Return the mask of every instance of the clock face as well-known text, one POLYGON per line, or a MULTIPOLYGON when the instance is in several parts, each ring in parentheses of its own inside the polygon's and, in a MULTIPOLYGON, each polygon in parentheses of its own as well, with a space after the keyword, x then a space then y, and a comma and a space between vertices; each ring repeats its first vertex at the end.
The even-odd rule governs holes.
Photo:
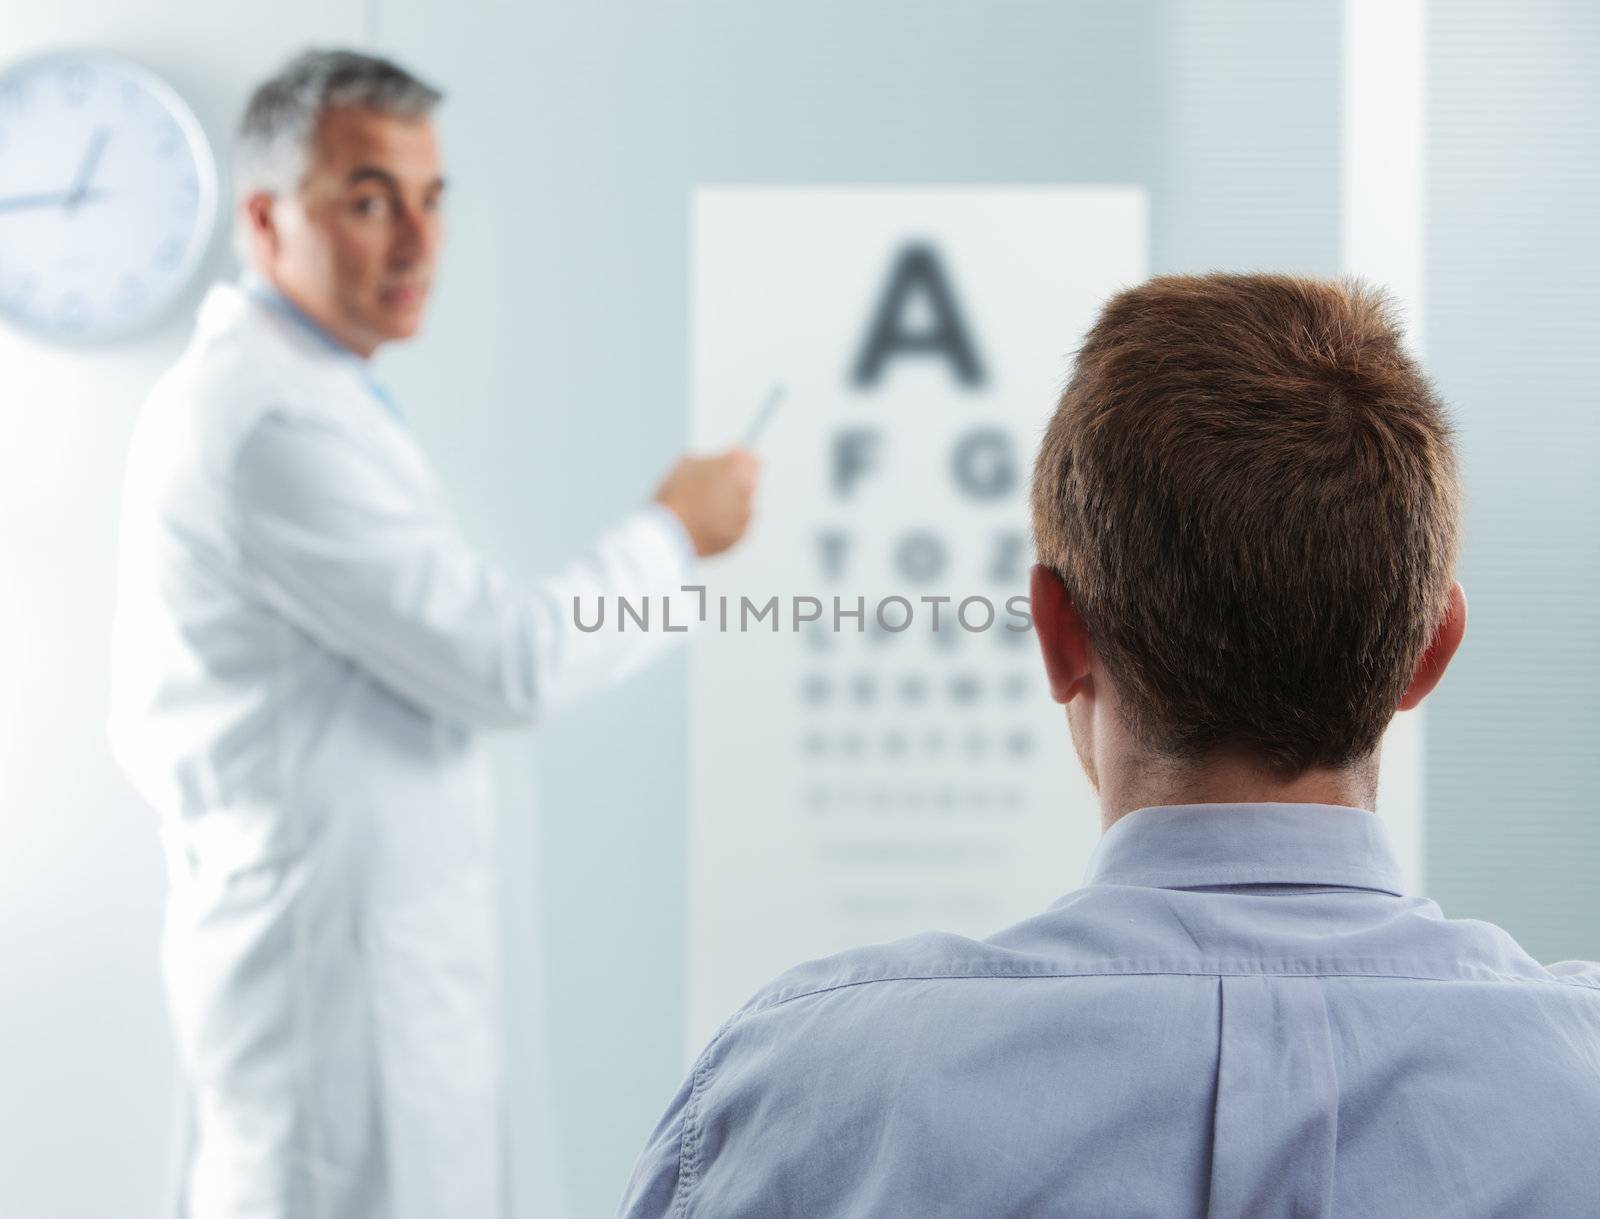
POLYGON ((0 71, 0 320, 51 338, 95 342, 152 324, 174 301, 203 257, 217 207, 215 165, 204 133, 183 101, 159 79, 141 67, 110 55, 62 53, 27 60, 0 71))

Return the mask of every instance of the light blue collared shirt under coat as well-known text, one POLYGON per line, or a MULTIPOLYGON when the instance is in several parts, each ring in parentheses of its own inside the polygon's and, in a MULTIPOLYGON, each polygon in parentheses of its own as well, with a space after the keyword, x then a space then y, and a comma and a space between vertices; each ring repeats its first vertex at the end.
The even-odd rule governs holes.
POLYGON ((622 1207, 626 1216, 1001 1219, 1006 1216, 1432 1219, 1557 1219, 1600 1216, 1600 963, 1538 964, 1493 924, 1445 918, 1435 902, 1406 895, 1380 819, 1368 811, 1322 804, 1203 804, 1143 808, 1116 821, 1098 844, 1084 884, 1039 915, 983 941, 934 932, 805 963, 775 980, 726 1023, 700 1057, 641 1154, 622 1207))

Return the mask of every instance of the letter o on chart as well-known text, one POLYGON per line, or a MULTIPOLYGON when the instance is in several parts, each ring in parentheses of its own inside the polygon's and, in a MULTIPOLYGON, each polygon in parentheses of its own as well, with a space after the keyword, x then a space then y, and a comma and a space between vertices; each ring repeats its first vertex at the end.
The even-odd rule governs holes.
POLYGON ((935 534, 926 530, 919 530, 908 534, 901 541, 896 552, 897 565, 902 575, 908 580, 924 583, 940 576, 945 570, 947 557, 943 541, 935 534))

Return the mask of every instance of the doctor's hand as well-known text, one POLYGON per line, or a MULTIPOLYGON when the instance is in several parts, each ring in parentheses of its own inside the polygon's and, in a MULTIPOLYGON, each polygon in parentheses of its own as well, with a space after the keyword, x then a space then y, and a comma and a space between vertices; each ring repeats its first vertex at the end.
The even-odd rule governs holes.
POLYGON ((717 457, 703 457, 683 456, 663 480, 653 499, 673 511, 683 523, 700 558, 725 552, 743 536, 750 521, 759 465, 756 455, 737 445, 717 457))

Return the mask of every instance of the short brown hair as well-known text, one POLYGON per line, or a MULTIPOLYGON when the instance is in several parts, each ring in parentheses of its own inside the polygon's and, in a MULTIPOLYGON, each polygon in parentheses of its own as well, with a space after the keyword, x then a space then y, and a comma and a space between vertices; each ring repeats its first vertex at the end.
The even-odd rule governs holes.
POLYGON ((1452 425, 1431 384, 1404 350, 1386 296, 1360 281, 1249 274, 1159 277, 1112 297, 1089 332, 1038 452, 1030 494, 1037 559, 1059 574, 1121 696, 1123 721, 1138 743, 1160 756, 1195 761, 1222 749, 1240 749, 1290 778, 1312 767, 1345 767, 1370 757, 1445 612, 1459 544, 1460 495, 1452 425))

